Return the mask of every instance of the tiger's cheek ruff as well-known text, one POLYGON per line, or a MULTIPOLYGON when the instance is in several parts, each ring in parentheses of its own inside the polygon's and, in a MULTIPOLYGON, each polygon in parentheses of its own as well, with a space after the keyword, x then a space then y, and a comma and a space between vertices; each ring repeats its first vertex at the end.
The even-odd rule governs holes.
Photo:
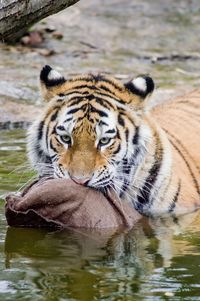
POLYGON ((32 165, 37 172, 42 177, 49 168, 48 174, 53 172, 52 171, 52 161, 50 156, 48 150, 46 143, 46 135, 45 137, 46 130, 46 126, 44 121, 40 121, 40 122, 36 121, 29 129, 27 137, 27 147, 28 155, 32 165))
POLYGON ((47 108, 46 112, 36 121, 33 124, 29 129, 27 139, 27 145, 28 155, 31 162, 33 166, 37 171, 40 176, 44 176, 48 166, 49 172, 48 170, 48 175, 53 175, 54 171, 55 163, 59 155, 62 150, 62 145, 56 137, 55 132, 55 128, 60 110, 60 105, 58 106, 54 100, 47 108))

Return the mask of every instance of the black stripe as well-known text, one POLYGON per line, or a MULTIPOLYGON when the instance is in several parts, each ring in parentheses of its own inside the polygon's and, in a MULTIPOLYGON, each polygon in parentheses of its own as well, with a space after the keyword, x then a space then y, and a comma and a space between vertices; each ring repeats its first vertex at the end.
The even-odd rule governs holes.
MULTIPOLYGON (((77 96, 72 97, 68 102, 70 105, 72 100, 76 100, 77 98, 81 99, 79 98, 91 100, 95 98, 95 100, 103 106, 109 105, 108 106, 115 110, 115 108, 107 99, 103 99, 103 97, 107 97, 112 99, 110 100, 113 101, 113 100, 119 103, 124 105, 125 103, 119 99, 115 97, 114 96, 112 92, 111 95, 97 91, 95 93, 95 97, 93 94, 89 94, 89 91, 81 92, 81 90, 76 90, 69 92, 65 94, 62 94, 68 96, 74 94, 80 94, 80 96, 77 96), (97 95, 99 96, 96 96, 97 95)), ((89 86, 79 86, 82 88, 92 88, 89 86)))
POLYGON ((49 131, 49 122, 47 126, 46 124, 46 146, 48 150, 49 145, 48 145, 49 131))
POLYGON ((98 174, 98 178, 99 177, 104 173, 105 169, 104 169, 98 174))
MULTIPOLYGON (((78 92, 79 90, 78 94, 79 93, 81 92, 79 91, 80 89, 84 89, 85 88, 89 90, 90 89, 96 90, 97 88, 97 87, 93 85, 84 84, 76 86, 73 88, 71 89, 75 89, 73 91, 77 90, 78 92)), ((72 94, 72 90, 71 92, 66 93, 65 95, 69 95, 72 94)), ((83 81, 89 82, 88 81, 84 79, 83 81)), ((91 81, 90 79, 89 81, 91 81)), ((81 93, 82 95, 82 92, 81 93)))
POLYGON ((59 109, 58 109, 52 114, 51 119, 52 122, 56 120, 58 113, 59 109))
POLYGON ((90 106, 90 112, 98 113, 100 116, 101 117, 108 117, 108 114, 105 112, 101 110, 99 110, 92 106, 90 106))
POLYGON ((101 179, 100 179, 95 182, 95 186, 97 183, 97 185, 102 184, 100 183, 106 180, 110 179, 110 175, 106 175, 108 176, 105 176, 101 179))
POLYGON ((78 97, 76 96, 72 98, 68 101, 68 105, 69 107, 75 105, 79 105, 81 102, 85 102, 86 101, 85 97, 79 96, 78 97))
POLYGON ((137 145, 139 141, 139 127, 136 127, 135 129, 135 133, 133 137, 132 142, 134 145, 137 145))
POLYGON ((119 139, 121 139, 120 132, 118 128, 117 129, 117 133, 116 137, 119 139))
POLYGON ((141 195, 138 196, 137 199, 140 204, 145 205, 149 203, 150 192, 157 179, 158 174, 160 170, 162 163, 162 149, 159 148, 160 142, 159 144, 159 139, 157 136, 157 140, 156 144, 157 146, 155 154, 155 160, 153 165, 151 168, 143 186, 139 191, 141 195))
POLYGON ((120 197, 122 197, 126 191, 130 186, 131 176, 132 169, 134 166, 134 161, 136 158, 136 157, 134 154, 129 160, 125 158, 124 160, 123 158, 123 173, 126 174, 122 188, 123 192, 121 192, 120 197))
POLYGON ((42 151, 39 144, 35 144, 34 147, 34 149, 36 153, 38 158, 41 158, 44 153, 43 150, 42 151))
POLYGON ((125 122, 124 119, 123 119, 121 114, 118 114, 118 122, 121 126, 125 126, 125 122))
POLYGON ((122 198, 130 185, 130 181, 129 181, 126 179, 124 179, 124 182, 121 188, 120 194, 120 198, 122 198))
POLYGON ((99 121, 99 125, 103 125, 107 126, 109 125, 105 122, 101 120, 99 121))
POLYGON ((57 149, 53 146, 52 141, 51 139, 50 141, 50 147, 53 151, 57 153, 57 149))
MULTIPOLYGON (((110 90, 108 87, 105 86, 103 84, 100 85, 100 89, 102 89, 110 94, 116 96, 115 91, 110 90)), ((119 99, 118 101, 120 101, 119 99)), ((118 89, 118 88, 117 88, 118 89)), ((119 90, 118 91, 119 91, 119 90)), ((110 96, 109 96, 110 97, 110 96)))
POLYGON ((123 112, 122 109, 123 108, 118 108, 118 111, 121 119, 122 117, 125 125, 125 120, 127 119, 135 128, 135 124, 134 121, 130 118, 132 117, 128 116, 127 112, 123 112))
POLYGON ((56 123, 53 128, 51 132, 51 134, 57 134, 56 127, 57 129, 57 123, 56 123))
MULTIPOLYGON (((51 116, 50 121, 49 121, 47 125, 46 123, 46 145, 48 150, 49 144, 48 146, 49 132, 49 126, 50 122, 51 122, 55 121, 56 117, 57 117, 58 113, 60 107, 54 107, 54 110, 56 110, 51 116)), ((55 132, 55 128, 54 126, 54 130, 55 132)))
POLYGON ((114 152, 113 150, 113 155, 115 155, 120 152, 121 149, 120 142, 116 150, 114 152))
POLYGON ((63 131, 65 131, 65 127, 61 125, 56 127, 58 128, 56 129, 63 131))
MULTIPOLYGON (((105 97, 112 98, 110 99, 120 103, 121 104, 125 104, 122 100, 116 97, 117 96, 113 94, 113 92, 108 93, 110 94, 106 93, 105 93, 101 91, 97 90, 96 92, 95 90, 95 95, 98 95, 102 97, 105 97)), ((103 100, 107 101, 109 100, 105 99, 103 100)))
MULTIPOLYGON (((34 149, 36 153, 38 158, 39 158, 39 162, 50 163, 52 163, 50 156, 46 155, 42 149, 41 149, 39 144, 36 144, 34 147, 34 149)), ((37 163, 36 164, 37 166, 37 163)))
MULTIPOLYGON (((116 98, 116 96, 111 93, 111 95, 105 94, 107 93, 103 93, 100 91, 95 91, 95 95, 98 95, 102 97, 103 96, 105 96, 111 98, 111 101, 114 101, 120 104, 125 105, 127 104, 122 100, 118 98, 116 98)), ((105 101, 109 101, 107 100, 105 99, 105 101)))
POLYGON ((41 140, 43 135, 44 121, 41 121, 38 128, 38 137, 37 135, 38 140, 41 140))
POLYGON ((122 162, 123 166, 123 174, 127 175, 126 176, 124 179, 120 194, 120 197, 123 197, 125 192, 126 192, 129 186, 130 186, 130 182, 131 178, 130 179, 130 174, 132 170, 132 168, 131 164, 132 160, 127 160, 129 159, 124 158, 122 162))
POLYGON ((170 205, 168 211, 170 213, 174 211, 176 204, 177 203, 181 188, 181 181, 179 181, 178 188, 175 194, 171 204, 170 205))
MULTIPOLYGON (((129 131, 127 127, 125 130, 125 136, 126 142, 128 145, 129 137, 129 131)), ((127 148, 128 150, 128 146, 127 144, 127 148)))
MULTIPOLYGON (((119 91, 122 91, 123 88, 116 84, 111 80, 107 78, 106 79, 103 75, 99 74, 95 75, 91 74, 90 73, 88 77, 78 77, 73 79, 73 78, 68 80, 68 82, 74 83, 82 81, 89 82, 95 82, 96 85, 97 81, 100 85, 101 81, 103 83, 105 82, 109 84, 115 88, 119 91)), ((85 86, 88 87, 88 85, 85 86)), ((95 85, 94 87, 96 88, 95 85)))
POLYGON ((45 82, 45 83, 47 87, 51 87, 63 84, 67 81, 63 78, 65 77, 62 77, 58 79, 52 79, 45 82))
POLYGON ((83 85, 85 86, 79 86, 80 91, 79 89, 78 91, 76 86, 76 89, 71 91, 64 94, 59 94, 60 97, 68 96, 74 94, 88 95, 89 93, 89 91, 81 91, 82 88, 87 88, 87 86, 83 85))
POLYGON ((67 115, 73 114, 80 110, 82 110, 82 107, 78 107, 78 108, 71 109, 71 110, 67 112, 67 115))
POLYGON ((73 117, 71 117, 66 119, 65 118, 64 123, 71 121, 72 119, 73 121, 73 117))
POLYGON ((63 102, 65 100, 62 98, 58 98, 60 99, 57 99, 58 104, 59 102, 63 102))
POLYGON ((80 111, 84 112, 86 114, 88 114, 89 110, 91 110, 91 108, 94 108, 86 103, 85 103, 83 104, 78 107, 76 107, 67 112, 66 116, 72 114, 77 113, 75 112, 80 111), (83 111, 86 111, 87 108, 87 112, 86 112, 83 111))
POLYGON ((114 133, 112 134, 116 133, 116 130, 115 129, 112 129, 108 130, 104 133, 107 134, 111 134, 114 133))
MULTIPOLYGON (((76 119, 76 130, 77 128, 79 123, 82 122, 83 118, 84 120, 85 115, 82 116, 76 119)), ((81 124, 80 124, 79 127, 83 125, 81 124)))
POLYGON ((50 157, 52 161, 52 162, 56 160, 57 158, 57 154, 55 154, 51 156, 50 157))
POLYGON ((104 107, 110 110, 112 108, 114 111, 115 109, 115 108, 111 103, 104 99, 99 97, 95 97, 95 101, 104 107))
MULTIPOLYGON (((122 92, 123 88, 116 84, 112 81, 109 80, 109 79, 101 77, 100 81, 103 82, 105 82, 109 84, 117 90, 121 92, 122 92)), ((107 87, 103 86, 104 90, 105 88, 108 89, 107 87)), ((111 93, 113 93, 112 91, 111 93)), ((102 85, 101 86, 102 88, 102 85)))
MULTIPOLYGON (((116 141, 113 141, 113 143, 110 143, 112 144, 108 146, 110 150, 112 150, 114 145, 115 145, 116 141)), ((113 138, 114 138, 114 137, 113 136, 113 138)))
POLYGON ((133 120, 127 115, 123 113, 120 113, 126 118, 124 119, 128 119, 128 120, 135 128, 135 124, 133 120))
POLYGON ((112 94, 114 93, 107 87, 102 84, 100 86, 101 90, 102 89, 112 94))
POLYGON ((125 191, 127 190, 130 185, 131 176, 130 175, 132 171, 132 167, 134 167, 134 161, 136 158, 135 153, 129 160, 125 158, 124 158, 122 162, 123 166, 123 173, 126 174, 126 179, 125 177, 124 182, 122 188, 123 192, 121 192, 121 197, 123 196, 125 191), (129 182, 128 180, 129 178, 129 182))
POLYGON ((93 99, 94 99, 94 95, 92 94, 89 95, 85 97, 85 98, 90 101, 93 99))

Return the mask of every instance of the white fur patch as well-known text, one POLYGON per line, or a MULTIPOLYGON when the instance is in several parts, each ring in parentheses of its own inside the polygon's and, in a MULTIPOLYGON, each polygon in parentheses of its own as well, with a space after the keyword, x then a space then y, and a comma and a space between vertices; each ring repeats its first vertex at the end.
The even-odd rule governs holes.
POLYGON ((51 80, 56 80, 62 78, 62 75, 58 72, 55 70, 51 70, 48 75, 48 79, 51 80))
POLYGON ((133 84, 136 88, 137 89, 143 92, 146 92, 147 88, 146 80, 142 77, 139 77, 135 78, 132 82, 133 84))

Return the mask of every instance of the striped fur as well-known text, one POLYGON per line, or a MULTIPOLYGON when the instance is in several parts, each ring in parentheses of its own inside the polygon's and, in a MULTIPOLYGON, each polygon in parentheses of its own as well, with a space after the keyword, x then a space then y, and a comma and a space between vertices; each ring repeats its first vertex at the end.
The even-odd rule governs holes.
POLYGON ((200 145, 198 131, 200 115, 200 91, 161 106, 157 107, 150 112, 146 111, 146 100, 154 87, 152 79, 146 76, 141 76, 125 84, 121 83, 114 79, 104 75, 85 75, 66 80, 47 65, 41 72, 41 88, 44 99, 49 102, 42 115, 36 121, 30 129, 28 137, 28 147, 29 157, 34 167, 40 175, 53 175, 59 177, 71 178, 76 182, 98 189, 105 193, 111 188, 115 190, 121 199, 131 202, 138 211, 145 215, 181 214, 193 211, 200 206, 200 182, 199 178, 200 168, 200 145))

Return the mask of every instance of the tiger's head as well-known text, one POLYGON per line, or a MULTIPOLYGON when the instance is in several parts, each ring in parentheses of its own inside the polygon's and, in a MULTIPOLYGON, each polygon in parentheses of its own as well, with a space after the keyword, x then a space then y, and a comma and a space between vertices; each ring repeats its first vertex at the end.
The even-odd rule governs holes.
POLYGON ((33 164, 38 171, 40 175, 51 174, 59 178, 70 178, 77 183, 102 190, 107 187, 114 187, 117 189, 123 185, 127 185, 133 176, 140 161, 144 155, 145 150, 151 134, 143 121, 143 114, 145 107, 145 100, 154 88, 153 80, 147 76, 140 76, 124 84, 106 75, 88 75, 78 76, 72 79, 67 80, 61 75, 49 66, 45 66, 40 73, 41 89, 44 100, 48 103, 42 116, 34 124, 31 128, 29 133, 28 144, 29 156, 33 164))

